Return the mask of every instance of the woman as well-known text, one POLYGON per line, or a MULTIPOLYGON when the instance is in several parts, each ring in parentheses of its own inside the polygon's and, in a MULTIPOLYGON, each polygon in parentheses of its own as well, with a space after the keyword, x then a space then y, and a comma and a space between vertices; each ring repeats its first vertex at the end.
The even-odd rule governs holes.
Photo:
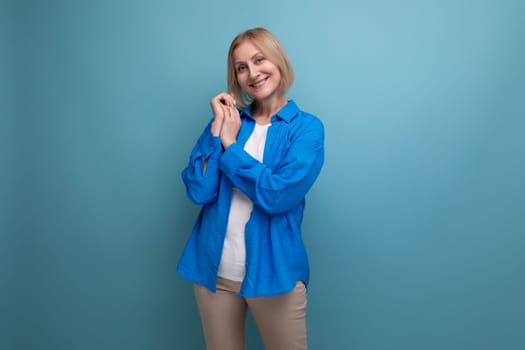
POLYGON ((293 101, 288 101, 285 95, 294 78, 292 67, 284 50, 274 36, 265 28, 255 28, 239 34, 232 42, 228 56, 228 93, 221 93, 210 100, 213 117, 193 148, 188 166, 181 172, 188 196, 203 207, 177 267, 179 273, 194 284, 196 298, 200 313, 208 349, 220 349, 231 350, 244 349, 244 327, 247 308, 251 311, 266 349, 271 350, 306 349, 306 289, 309 279, 309 267, 305 248, 301 236, 301 225, 305 202, 305 196, 320 172, 324 157, 324 131, 322 123, 315 116, 301 111, 293 101))

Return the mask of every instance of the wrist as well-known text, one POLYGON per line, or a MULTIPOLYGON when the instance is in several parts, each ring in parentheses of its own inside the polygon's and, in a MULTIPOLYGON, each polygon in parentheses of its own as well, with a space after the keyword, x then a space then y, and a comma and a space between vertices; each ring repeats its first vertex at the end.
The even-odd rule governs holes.
POLYGON ((211 134, 216 137, 219 136, 220 136, 220 127, 216 126, 217 125, 212 124, 210 130, 211 134))
POLYGON ((235 141, 225 141, 222 143, 224 150, 225 150, 231 146, 231 145, 235 143, 235 141))

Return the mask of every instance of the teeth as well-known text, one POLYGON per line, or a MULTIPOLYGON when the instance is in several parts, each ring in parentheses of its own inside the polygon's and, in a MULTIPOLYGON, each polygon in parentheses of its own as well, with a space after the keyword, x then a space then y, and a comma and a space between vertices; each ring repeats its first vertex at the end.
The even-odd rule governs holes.
POLYGON ((264 83, 267 79, 268 78, 264 78, 264 79, 260 81, 253 84, 252 83, 252 87, 256 87, 255 88, 259 87, 264 84, 264 83))

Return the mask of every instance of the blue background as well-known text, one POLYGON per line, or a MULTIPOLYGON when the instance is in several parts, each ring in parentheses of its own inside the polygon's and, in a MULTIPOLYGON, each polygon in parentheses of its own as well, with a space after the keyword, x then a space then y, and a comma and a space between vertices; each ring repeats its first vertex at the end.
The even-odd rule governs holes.
MULTIPOLYGON (((225 88, 226 56, 229 43, 239 31, 264 25, 277 35, 294 63, 297 79, 289 94, 303 109, 319 116, 326 126, 326 163, 322 174, 309 194, 303 229, 312 267, 308 314, 309 341, 311 349, 440 349, 525 349, 525 2, 517 0, 439 1, 233 1, 21 1, 4 1, 0 12, 1 66, 1 123, 0 128, 2 241, 0 251, 1 295, 1 349, 204 349, 204 342, 190 284, 175 274, 175 266, 199 209, 186 198, 180 175, 194 142, 211 115, 207 101, 225 88)), ((248 349, 262 349, 252 320, 248 328, 248 349)))

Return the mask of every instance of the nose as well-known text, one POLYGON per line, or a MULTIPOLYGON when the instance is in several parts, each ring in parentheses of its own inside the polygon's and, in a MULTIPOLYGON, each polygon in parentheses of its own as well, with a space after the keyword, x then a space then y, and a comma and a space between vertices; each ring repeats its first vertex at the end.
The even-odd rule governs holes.
POLYGON ((250 78, 254 78, 258 76, 258 71, 256 67, 252 65, 250 66, 249 67, 249 76, 250 78))

